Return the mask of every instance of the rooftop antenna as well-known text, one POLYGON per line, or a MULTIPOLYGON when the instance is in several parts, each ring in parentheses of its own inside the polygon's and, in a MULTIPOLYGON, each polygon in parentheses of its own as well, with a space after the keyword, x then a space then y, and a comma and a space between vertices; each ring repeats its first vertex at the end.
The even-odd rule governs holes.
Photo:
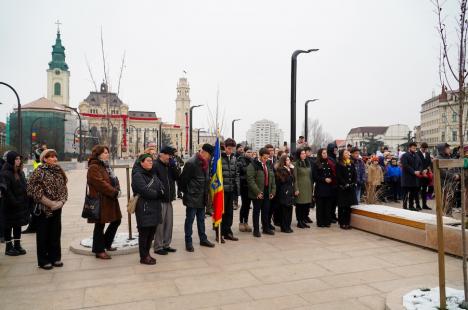
POLYGON ((104 77, 104 81, 107 85, 108 84, 107 73, 106 67, 106 63, 104 49, 103 33, 102 26, 101 27, 101 48, 103 61, 104 77))

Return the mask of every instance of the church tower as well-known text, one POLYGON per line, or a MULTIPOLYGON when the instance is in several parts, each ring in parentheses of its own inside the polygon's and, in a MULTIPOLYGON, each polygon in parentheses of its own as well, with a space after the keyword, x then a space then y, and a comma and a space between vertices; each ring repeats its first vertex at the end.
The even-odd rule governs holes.
MULTIPOLYGON (((59 104, 69 106, 69 84, 70 72, 68 66, 65 61, 65 48, 62 44, 61 39, 60 29, 58 27, 57 31, 55 44, 52 47, 52 60, 48 63, 49 67, 47 71, 47 99, 51 100, 59 104)), ((61 24, 57 22, 58 25, 61 24)))
POLYGON ((175 123, 183 128, 186 126, 186 119, 185 112, 188 115, 190 107, 190 99, 189 95, 190 87, 187 81, 187 77, 180 77, 177 87, 176 110, 176 114, 175 123))

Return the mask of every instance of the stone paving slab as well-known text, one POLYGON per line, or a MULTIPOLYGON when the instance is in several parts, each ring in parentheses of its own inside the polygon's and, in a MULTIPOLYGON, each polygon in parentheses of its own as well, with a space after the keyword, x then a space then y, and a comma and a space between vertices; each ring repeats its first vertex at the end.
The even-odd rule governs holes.
MULTIPOLYGON (((198 237, 194 235, 195 253, 189 253, 184 250, 183 226, 185 210, 179 199, 175 204, 173 247, 178 249, 177 253, 157 257, 158 263, 154 266, 139 265, 138 254, 116 256, 107 261, 71 253, 68 246, 74 240, 91 236, 93 227, 80 217, 85 187, 85 170, 67 171, 69 178, 69 200, 63 210, 62 250, 65 267, 47 271, 36 268, 35 235, 23 235, 23 243, 28 255, 17 257, 0 256, 0 309, 178 309, 384 309, 386 295, 397 288, 421 285, 429 286, 437 284, 437 253, 424 249, 357 230, 343 231, 335 225, 331 229, 317 228, 303 230, 293 227, 295 233, 254 238, 250 233, 238 233, 238 211, 235 211, 233 230, 241 241, 217 245, 214 249, 202 248, 197 244, 198 237)), ((447 283, 453 286, 461 285, 461 259, 446 255, 447 283)), ((206 226, 209 239, 214 240, 214 233, 211 229, 211 221, 207 219, 206 226)), ((125 170, 118 170, 117 173, 125 189, 125 170)), ((126 232, 128 228, 125 216, 118 231, 126 232)), ((120 202, 124 215, 126 197, 121 197, 120 202)), ((136 231, 133 217, 132 229, 136 231)))

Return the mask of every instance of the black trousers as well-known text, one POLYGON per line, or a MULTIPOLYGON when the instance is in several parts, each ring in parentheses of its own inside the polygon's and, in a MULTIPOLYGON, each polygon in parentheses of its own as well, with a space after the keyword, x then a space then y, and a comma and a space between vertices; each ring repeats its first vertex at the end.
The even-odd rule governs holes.
POLYGON ((333 206, 334 198, 330 197, 319 197, 321 198, 316 198, 316 215, 317 225, 320 226, 326 226, 331 224, 331 210, 333 206))
POLYGON ((234 192, 224 192, 224 212, 222 216, 221 231, 222 235, 225 236, 229 235, 233 233, 231 229, 233 222, 233 208, 234 192))
POLYGON ((21 239, 21 226, 15 226, 7 225, 4 229, 4 238, 7 243, 13 239, 18 240, 21 239), (13 238, 12 237, 13 235, 13 238))
POLYGON ((307 218, 310 206, 310 204, 298 204, 297 202, 296 207, 296 218, 298 223, 301 222, 305 222, 306 218, 307 218))
POLYGON ((122 220, 119 219, 109 224, 105 232, 104 233, 105 224, 95 223, 93 234, 93 240, 92 253, 102 253, 106 249, 111 247, 116 234, 118 228, 122 220))
POLYGON ((337 219, 336 212, 338 202, 337 200, 338 194, 338 190, 334 188, 331 198, 332 203, 330 209, 330 215, 332 220, 335 219, 335 220, 337 219))
POLYGON ((280 210, 281 214, 281 230, 287 230, 291 229, 292 216, 293 206, 285 205, 281 204, 279 208, 278 209, 280 210))
POLYGON ((423 183, 420 188, 420 193, 422 204, 423 207, 427 207, 427 202, 428 186, 428 182, 424 181, 422 181, 423 183))
POLYGON ((261 214, 262 230, 264 231, 269 230, 269 226, 270 224, 269 219, 269 215, 270 203, 269 194, 267 190, 265 190, 264 193, 264 198, 262 199, 257 199, 253 200, 253 228, 254 232, 259 232, 259 224, 260 216, 261 214))
POLYGON ((139 246, 139 250, 140 258, 143 259, 149 256, 150 251, 152 243, 153 242, 157 226, 152 226, 150 227, 138 227, 139 237, 138 236, 139 246))
POLYGON ((338 221, 340 225, 348 225, 350 224, 351 212, 351 204, 342 204, 338 205, 338 221))
POLYGON ((247 224, 249 216, 250 208, 252 200, 248 197, 248 188, 246 187, 241 187, 241 196, 242 204, 240 210, 240 220, 239 218, 240 223, 244 223, 247 224))
POLYGON ((61 217, 62 209, 54 210, 51 217, 46 217, 43 211, 36 219, 37 226, 36 237, 37 255, 38 265, 43 266, 47 264, 57 262, 61 260, 61 217))
POLYGON ((274 223, 281 223, 281 218, 280 214, 281 212, 281 208, 276 198, 273 198, 270 202, 269 218, 268 221, 270 224, 272 221, 272 219, 274 219, 274 223))
POLYGON ((414 206, 419 207, 419 205, 420 207, 418 195, 419 197, 419 188, 417 187, 404 187, 403 190, 404 190, 403 207, 406 208, 409 206, 410 208, 414 208, 414 206))
MULTIPOLYGON (((277 199, 275 199, 274 203, 273 218, 273 222, 275 226, 279 226, 282 227, 283 219, 283 205, 279 203, 277 199)), ((292 207, 291 205, 291 209, 292 211, 292 207)), ((270 212, 271 214, 271 211, 270 212)))

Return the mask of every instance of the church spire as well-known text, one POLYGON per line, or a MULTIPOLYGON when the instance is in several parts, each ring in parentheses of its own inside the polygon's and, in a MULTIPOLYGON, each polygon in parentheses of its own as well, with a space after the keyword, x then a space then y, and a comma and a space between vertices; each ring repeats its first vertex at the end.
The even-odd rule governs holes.
POLYGON ((66 71, 68 71, 68 66, 65 61, 65 48, 62 44, 61 39, 60 29, 59 26, 60 24, 57 20, 57 31, 55 44, 52 47, 52 61, 47 65, 49 65, 49 69, 60 69, 66 71))

